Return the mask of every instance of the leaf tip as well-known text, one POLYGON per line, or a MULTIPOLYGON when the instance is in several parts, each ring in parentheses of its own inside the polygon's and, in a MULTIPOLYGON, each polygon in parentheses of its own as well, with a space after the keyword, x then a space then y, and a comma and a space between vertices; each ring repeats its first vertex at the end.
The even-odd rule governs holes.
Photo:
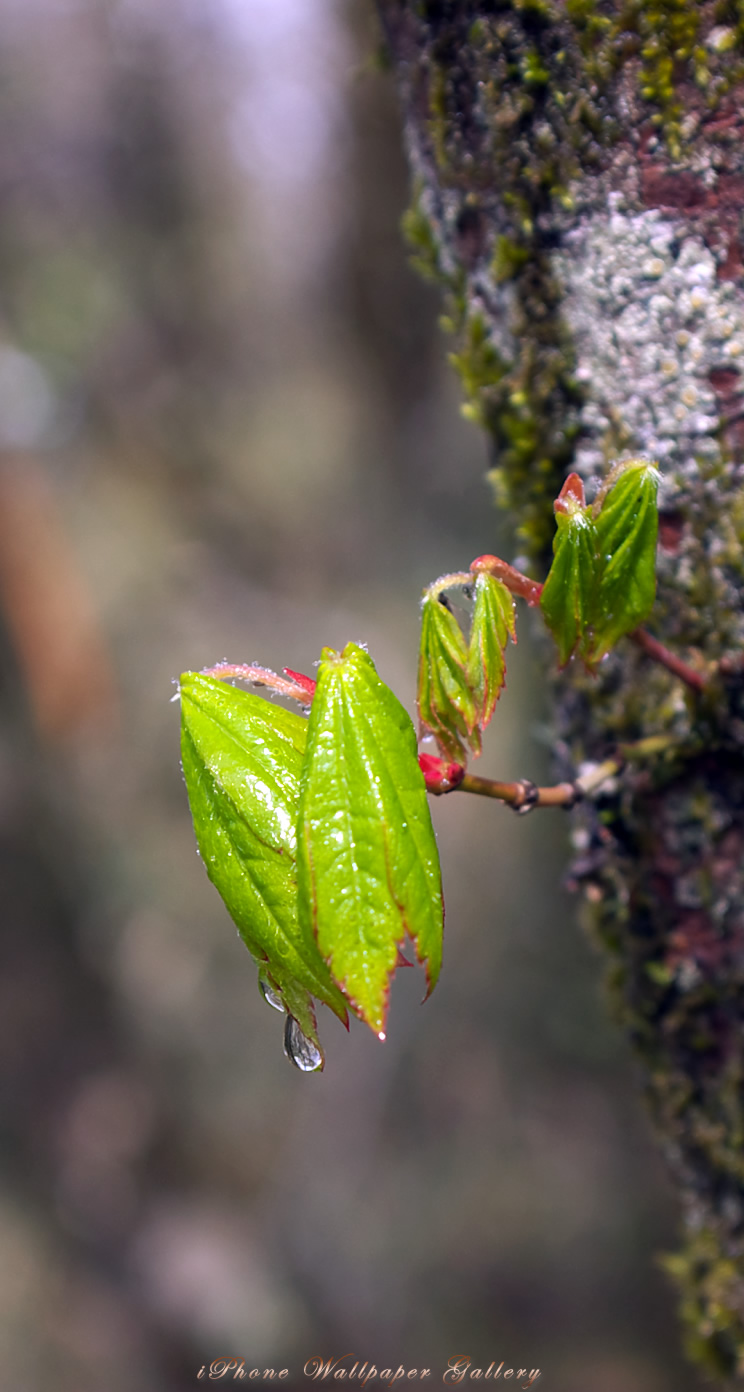
POLYGON ((581 478, 576 472, 572 472, 567 477, 554 504, 555 514, 562 513, 570 516, 577 511, 586 509, 586 501, 583 482, 581 478))
POLYGON ((314 696, 317 684, 316 680, 306 675, 285 667, 282 669, 285 676, 292 680, 309 696, 311 701, 314 696))

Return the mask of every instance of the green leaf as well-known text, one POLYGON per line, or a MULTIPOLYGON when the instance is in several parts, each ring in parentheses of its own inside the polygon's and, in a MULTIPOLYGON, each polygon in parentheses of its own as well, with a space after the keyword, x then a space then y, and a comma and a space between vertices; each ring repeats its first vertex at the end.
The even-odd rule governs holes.
POLYGON ((612 648, 619 639, 639 626, 648 616, 654 604, 656 589, 656 549, 658 529, 657 495, 660 478, 658 470, 646 460, 638 460, 622 464, 617 475, 611 474, 608 483, 595 504, 596 524, 600 562, 600 577, 594 619, 594 635, 591 652, 591 661, 596 661, 612 648))
POLYGON ((554 558, 541 595, 540 604, 544 619, 558 646, 561 667, 565 665, 577 648, 586 656, 591 639, 589 629, 593 617, 598 585, 597 535, 595 526, 587 510, 577 507, 572 512, 556 512, 557 529, 553 544, 554 558))
POLYGON ((299 922, 317 938, 317 945, 353 1010, 378 1034, 385 1028, 390 980, 398 962, 398 947, 407 933, 415 943, 418 958, 425 966, 430 992, 435 985, 441 965, 443 914, 439 860, 422 773, 418 767, 416 735, 409 717, 390 689, 381 681, 366 650, 351 642, 341 654, 325 648, 309 720, 307 751, 301 781, 298 851, 299 922))
POLYGON ((478 727, 482 730, 488 725, 505 682, 505 647, 509 636, 516 642, 514 601, 506 586, 486 571, 479 571, 475 584, 475 598, 468 649, 468 682, 476 698, 478 727))
POLYGON ((481 751, 476 698, 468 679, 468 650, 463 633, 455 616, 433 593, 427 592, 423 599, 418 676, 418 708, 421 721, 435 736, 440 747, 452 760, 463 763, 466 759, 464 742, 469 742, 477 754, 481 751))
POLYGON ((325 1003, 345 1021, 346 1007, 311 937, 301 934, 297 913, 296 834, 300 776, 307 738, 307 720, 243 690, 193 672, 181 677, 182 761, 197 842, 208 874, 223 899, 245 943, 304 1032, 317 1043, 314 1012, 308 992, 325 1003))

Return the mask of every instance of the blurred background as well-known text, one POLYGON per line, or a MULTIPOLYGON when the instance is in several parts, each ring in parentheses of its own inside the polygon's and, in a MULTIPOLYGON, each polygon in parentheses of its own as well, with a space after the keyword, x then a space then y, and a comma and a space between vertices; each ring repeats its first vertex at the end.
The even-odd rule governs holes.
MULTIPOLYGON (((655 1258, 674 1243, 675 1210, 624 1042, 605 1016, 601 967, 577 925, 577 906, 561 888, 570 824, 560 813, 519 820, 502 807, 455 796, 434 803, 447 894, 446 971, 424 1010, 419 973, 399 973, 385 1046, 360 1026, 345 1031, 324 1011, 325 1074, 303 1077, 283 1058, 279 1020, 258 996, 255 969, 198 861, 178 761, 178 706, 170 703, 178 673, 226 658, 310 671, 322 645, 366 640, 383 676, 412 710, 421 586, 487 549, 512 554, 488 498, 484 440, 458 416, 458 392, 437 326, 439 296, 410 270, 398 229, 408 183, 392 81, 374 61, 378 40, 367 0, 0 0, 0 923, 0 1362, 2 1386, 21 1392, 181 1392, 219 1355, 290 1369, 293 1387, 313 1354, 443 1370, 452 1355, 539 1369, 550 1392, 687 1392, 698 1385, 679 1357, 673 1296, 655 1258)), ((539 676, 523 614, 507 690, 486 744, 482 772, 545 779, 549 768, 539 676)))

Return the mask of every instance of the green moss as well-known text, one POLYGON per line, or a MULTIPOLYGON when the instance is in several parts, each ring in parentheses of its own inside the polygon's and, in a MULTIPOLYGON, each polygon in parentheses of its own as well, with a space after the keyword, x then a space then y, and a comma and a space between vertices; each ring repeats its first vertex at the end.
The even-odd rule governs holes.
POLYGON ((429 109, 430 113, 429 130, 437 161, 441 165, 445 163, 447 158, 447 143, 448 131, 447 108, 447 88, 446 73, 443 67, 434 67, 429 88, 429 109))
MULTIPOLYGON (((722 0, 715 10, 716 24, 731 28, 734 35, 734 47, 740 47, 744 45, 744 0, 722 0)), ((728 52, 728 46, 723 50, 728 52)))
POLYGON ((605 41, 614 34, 617 25, 615 20, 599 10, 597 0, 565 0, 566 13, 578 37, 584 57, 589 59, 605 41))
POLYGON ((528 86, 543 87, 549 83, 551 75, 549 70, 535 49, 528 49, 521 60, 520 71, 522 79, 528 86))
POLYGON ((684 83, 692 82, 705 93, 706 103, 712 108, 744 76, 744 7, 740 0, 723 0, 713 15, 714 24, 726 30, 712 48, 702 41, 702 7, 690 0, 626 0, 613 6, 608 15, 596 0, 566 0, 566 11, 586 64, 587 75, 602 88, 607 86, 622 64, 636 60, 637 90, 649 107, 652 121, 658 125, 673 158, 680 158, 684 145, 684 83))
POLYGON ((410 207, 405 211, 401 220, 401 228, 404 238, 412 252, 410 259, 412 265, 425 279, 439 281, 443 279, 440 267, 439 245, 432 224, 423 207, 420 183, 415 189, 410 207))
POLYGON ((523 268, 529 259, 530 251, 529 247, 503 235, 498 235, 496 239, 496 245, 491 264, 491 270, 494 280, 498 284, 514 279, 523 268))
POLYGON ((458 349, 449 356, 460 376, 466 397, 462 410, 466 418, 483 427, 492 439, 496 463, 489 476, 501 505, 519 514, 518 537, 529 555, 544 557, 553 538, 552 503, 572 453, 576 426, 565 426, 557 438, 554 423, 562 412, 557 397, 564 401, 569 390, 574 392, 567 405, 577 405, 579 396, 566 371, 570 350, 567 346, 565 355, 523 351, 515 364, 507 363, 492 343, 483 313, 472 310, 458 323, 449 318, 448 326, 456 330, 460 341, 458 349))
POLYGON ((479 313, 472 313, 467 317, 461 337, 461 346, 458 351, 450 353, 449 360, 460 375, 466 398, 463 414, 476 423, 487 428, 488 420, 485 404, 488 392, 500 389, 507 372, 507 366, 491 343, 484 317, 479 313))
POLYGON ((742 1315, 741 1271, 737 1263, 720 1255, 720 1244, 717 1234, 708 1228, 689 1237, 683 1251, 664 1258, 662 1264, 680 1288, 682 1316, 687 1330, 686 1345, 688 1355, 715 1377, 736 1377, 744 1375, 744 1319, 742 1315))
POLYGON ((555 7, 547 0, 514 0, 514 9, 527 16, 531 14, 537 16, 545 20, 555 20, 555 7))
POLYGON ((636 17, 642 43, 639 87, 642 97, 656 109, 651 119, 662 128, 671 154, 677 159, 681 153, 681 124, 684 110, 680 94, 680 78, 692 76, 702 86, 711 76, 706 64, 706 50, 698 44, 700 13, 698 6, 686 0, 655 0, 655 2, 641 5, 636 17))

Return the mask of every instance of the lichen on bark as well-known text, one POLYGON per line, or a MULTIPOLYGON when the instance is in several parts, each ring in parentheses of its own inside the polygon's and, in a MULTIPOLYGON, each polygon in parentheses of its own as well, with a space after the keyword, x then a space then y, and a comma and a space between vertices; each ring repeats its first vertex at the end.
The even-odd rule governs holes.
MULTIPOLYGON (((552 501, 569 469, 581 471, 590 490, 607 462, 628 450, 658 459, 663 472, 658 602, 650 625, 662 640, 701 667, 738 656, 744 639, 744 270, 744 20, 740 4, 671 0, 376 0, 401 92, 415 191, 405 228, 421 267, 442 284, 468 411, 490 434, 498 499, 510 511, 522 550, 542 578, 552 531, 552 501)), ((736 671, 697 697, 627 643, 594 680, 572 669, 555 682, 556 729, 573 765, 604 758, 619 742, 659 735, 670 737, 670 752, 651 767, 627 770, 613 792, 584 814, 583 846, 570 875, 584 893, 592 928, 610 954, 613 1001, 642 1061, 653 1117, 681 1194, 685 1245, 666 1265, 681 1287, 688 1350, 715 1376, 738 1384, 744 1377, 744 688, 736 671)))

